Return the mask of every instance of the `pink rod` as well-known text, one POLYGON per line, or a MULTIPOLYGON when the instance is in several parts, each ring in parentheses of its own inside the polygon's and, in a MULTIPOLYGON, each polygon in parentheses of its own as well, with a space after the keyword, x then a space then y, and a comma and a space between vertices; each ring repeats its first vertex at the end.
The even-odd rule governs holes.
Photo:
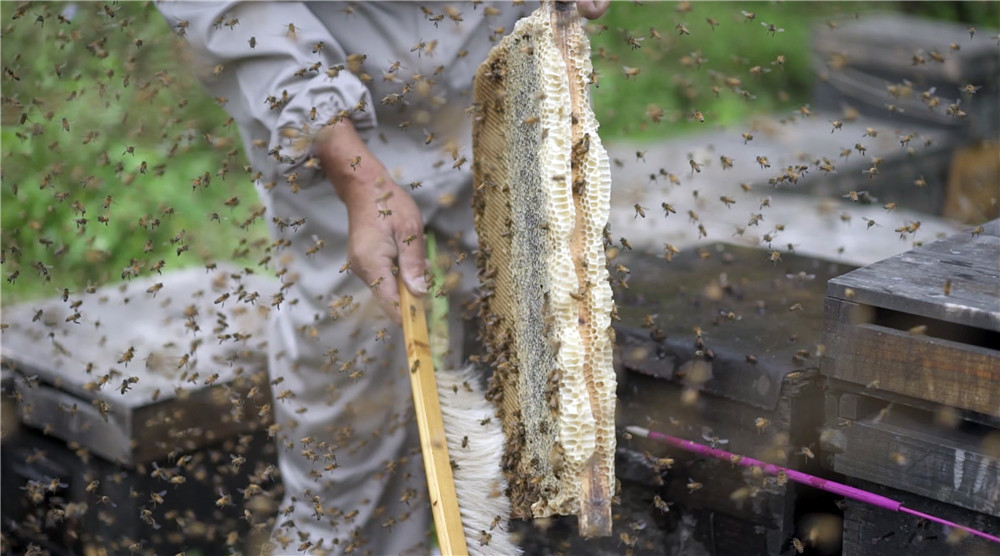
POLYGON ((899 511, 906 513, 932 521, 954 528, 960 529, 966 532, 995 542, 1000 544, 1000 537, 959 524, 938 517, 901 506, 899 511))
POLYGON ((902 503, 867 491, 748 457, 706 446, 697 443, 636 426, 629 426, 625 428, 631 434, 648 438, 688 451, 726 461, 746 467, 758 467, 772 475, 784 474, 787 478, 793 481, 892 511, 901 511, 952 527, 958 528, 972 534, 1000 544, 1000 538, 981 531, 907 508, 903 507, 902 503))

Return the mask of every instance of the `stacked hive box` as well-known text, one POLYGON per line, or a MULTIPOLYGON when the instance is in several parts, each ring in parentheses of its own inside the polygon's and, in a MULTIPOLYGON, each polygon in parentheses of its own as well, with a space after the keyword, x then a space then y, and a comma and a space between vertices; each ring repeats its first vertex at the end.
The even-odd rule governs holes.
MULTIPOLYGON (((812 35, 813 67, 818 74, 811 109, 831 114, 829 119, 848 121, 857 117, 878 134, 860 140, 870 146, 881 142, 911 139, 887 154, 866 189, 884 201, 896 202, 900 207, 975 222, 997 217, 998 134, 1000 130, 1000 61, 996 49, 995 30, 982 29, 970 36, 968 25, 895 14, 879 14, 818 24, 812 35), (928 185, 917 190, 913 185, 917 179, 928 185), (971 85, 975 92, 962 92, 971 85), (984 173, 992 179, 978 177, 984 173)), ((857 173, 843 172, 838 163, 839 174, 825 177, 817 191, 842 195, 857 187, 857 173)))
MULTIPOLYGON (((824 445, 831 454, 827 464, 857 486, 889 492, 906 506, 996 534, 1000 533, 1000 238, 1000 220, 975 230, 924 246, 836 278, 828 286, 824 324, 825 353, 820 370, 829 378, 824 445)), ((873 509, 850 501, 845 512, 844 554, 883 554, 995 553, 996 547, 976 537, 960 539, 958 535, 912 517, 873 509)))
POLYGON ((225 553, 229 534, 241 533, 233 547, 241 546, 253 535, 242 511, 241 491, 258 524, 267 521, 268 511, 254 500, 267 501, 276 508, 273 477, 264 469, 274 465, 274 448, 257 412, 271 401, 263 350, 265 315, 260 304, 243 303, 235 293, 228 304, 212 302, 226 292, 256 293, 266 300, 277 288, 270 281, 242 275, 241 270, 221 268, 213 273, 195 269, 100 289, 86 296, 76 323, 66 301, 52 299, 6 308, 2 350, 4 371, 3 508, 4 534, 15 544, 32 542, 58 554, 103 549, 110 553, 126 553, 134 543, 163 554, 198 548, 207 553, 225 553), (228 493, 235 504, 216 506, 221 493, 228 493), (146 291, 157 283, 163 284, 155 297, 146 291), (163 491, 161 503, 150 496, 163 491))
MULTIPOLYGON (((822 327, 824 285, 828 279, 851 269, 845 265, 786 253, 776 265, 768 261, 768 251, 719 245, 687 250, 667 261, 662 256, 623 252, 611 264, 629 268, 628 287, 615 289, 621 321, 616 324, 619 366, 623 370, 619 422, 640 426, 818 475, 818 431, 822 423, 822 390, 817 357, 822 327)), ((808 513, 837 514, 833 498, 815 490, 747 472, 722 461, 694 456, 643 439, 619 439, 618 477, 625 483, 639 483, 652 495, 673 504, 669 512, 661 514, 666 528, 689 527, 692 541, 717 554, 786 554, 793 537, 807 538, 798 519, 808 513)))

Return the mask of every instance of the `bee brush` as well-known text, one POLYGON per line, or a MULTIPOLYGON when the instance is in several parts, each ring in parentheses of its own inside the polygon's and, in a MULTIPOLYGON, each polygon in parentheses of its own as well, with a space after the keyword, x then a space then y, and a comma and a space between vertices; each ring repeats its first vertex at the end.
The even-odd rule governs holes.
POLYGON ((756 467, 772 475, 784 474, 790 480, 868 504, 892 511, 902 512, 958 529, 1000 544, 1000 537, 935 516, 904 507, 901 502, 867 491, 784 467, 699 444, 637 426, 627 426, 626 431, 633 435, 648 438, 690 452, 723 460, 746 467, 756 467))
MULTIPOLYGON (((448 296, 430 298, 430 325, 425 317, 423 299, 415 298, 398 279, 403 328, 422 449, 438 539, 442 554, 503 555, 517 555, 522 552, 510 538, 508 520, 511 511, 500 459, 503 450, 504 436, 493 405, 487 400, 481 388, 477 371, 471 366, 459 369, 443 369, 443 353, 449 345, 447 328, 448 296)), ((437 246, 433 234, 427 234, 427 249, 435 284, 444 283, 444 270, 437 263, 437 246)))

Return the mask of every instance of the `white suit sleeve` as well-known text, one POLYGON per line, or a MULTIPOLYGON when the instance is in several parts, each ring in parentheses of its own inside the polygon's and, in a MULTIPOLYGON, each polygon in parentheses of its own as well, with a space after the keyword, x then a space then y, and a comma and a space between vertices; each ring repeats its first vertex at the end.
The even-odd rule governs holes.
POLYGON ((309 143, 290 139, 306 128, 316 131, 327 122, 346 112, 356 128, 362 130, 373 129, 377 125, 369 91, 357 76, 349 71, 348 56, 315 15, 302 2, 233 2, 227 3, 161 2, 156 5, 173 29, 184 36, 195 51, 196 72, 204 85, 214 95, 227 97, 226 109, 244 128, 259 124, 268 132, 268 149, 279 162, 278 172, 282 175, 300 168, 309 143))

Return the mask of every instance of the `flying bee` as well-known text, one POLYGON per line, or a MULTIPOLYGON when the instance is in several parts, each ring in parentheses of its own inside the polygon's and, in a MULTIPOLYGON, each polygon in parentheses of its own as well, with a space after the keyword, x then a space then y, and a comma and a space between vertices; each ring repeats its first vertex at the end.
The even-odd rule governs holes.
POLYGON ((216 500, 215 505, 220 508, 228 506, 233 505, 231 495, 225 494, 220 488, 220 497, 216 500))
POLYGON ((118 364, 124 363, 126 364, 132 360, 135 352, 134 347, 130 346, 117 361, 118 364))
POLYGON ((770 422, 767 418, 759 417, 755 419, 755 427, 758 433, 759 434, 763 432, 770 424, 770 422))
POLYGON ((786 31, 782 28, 777 28, 777 26, 773 24, 768 24, 765 22, 761 22, 761 25, 766 28, 767 32, 770 36, 774 37, 776 33, 786 31))
POLYGON ((675 208, 671 205, 665 202, 661 202, 661 206, 664 210, 665 216, 669 216, 670 213, 676 213, 676 212, 675 208))
POLYGON ((690 32, 686 25, 682 24, 678 24, 674 27, 678 32, 679 36, 688 35, 690 35, 690 32))
POLYGON ((704 487, 703 483, 698 482, 693 480, 694 479, 689 479, 686 485, 690 494, 691 494, 700 489, 704 487))
POLYGON ((668 507, 672 504, 666 502, 658 495, 654 495, 653 502, 654 507, 662 513, 666 513, 670 511, 668 507))
POLYGON ((706 18, 706 21, 710 26, 713 32, 714 32, 715 28, 719 25, 718 21, 714 19, 709 17, 710 18, 706 18))
POLYGON ((815 458, 815 455, 809 447, 803 446, 796 454, 804 456, 807 460, 811 460, 815 458))
POLYGON ((741 10, 741 13, 744 17, 744 23, 750 22, 751 21, 755 19, 756 15, 754 12, 749 12, 741 10))
POLYGON ((154 507, 159 504, 164 504, 164 500, 163 496, 168 492, 165 490, 158 492, 150 492, 150 499, 154 507))
POLYGON ((641 217, 645 218, 645 214, 644 210, 645 210, 639 203, 635 203, 634 205, 635 213, 635 217, 641 217))
POLYGON ((969 83, 959 88, 960 92, 965 95, 971 96, 975 94, 983 87, 981 86, 975 86, 969 83))
POLYGON ((800 554, 804 553, 805 547, 803 542, 797 538, 792 538, 792 544, 796 552, 800 554))
POLYGON ((625 75, 625 79, 633 78, 637 78, 637 76, 641 73, 641 69, 636 67, 622 66, 624 75, 625 75))
POLYGON ((768 157, 761 156, 757 156, 756 159, 757 163, 759 164, 762 169, 771 167, 770 166, 770 164, 767 158, 768 157))

